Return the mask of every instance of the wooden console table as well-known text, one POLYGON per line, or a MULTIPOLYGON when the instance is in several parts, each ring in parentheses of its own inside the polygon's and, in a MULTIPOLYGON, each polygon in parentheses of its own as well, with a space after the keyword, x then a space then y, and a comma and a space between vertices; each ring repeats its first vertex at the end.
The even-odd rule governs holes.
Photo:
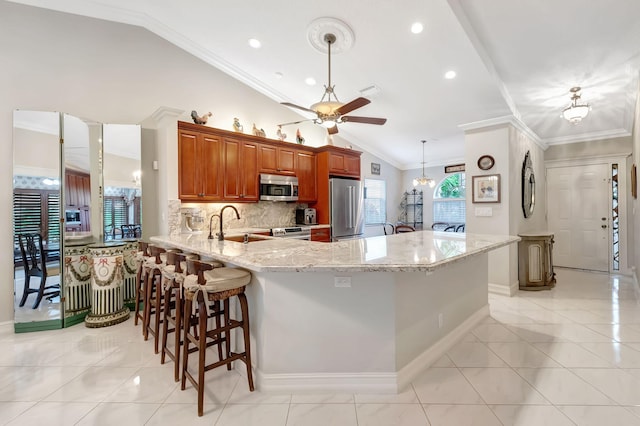
POLYGON ((547 290, 553 288, 556 282, 552 259, 553 240, 554 234, 550 232, 540 232, 538 233, 531 233, 519 234, 521 240, 518 244, 518 266, 519 286, 520 290, 547 290))

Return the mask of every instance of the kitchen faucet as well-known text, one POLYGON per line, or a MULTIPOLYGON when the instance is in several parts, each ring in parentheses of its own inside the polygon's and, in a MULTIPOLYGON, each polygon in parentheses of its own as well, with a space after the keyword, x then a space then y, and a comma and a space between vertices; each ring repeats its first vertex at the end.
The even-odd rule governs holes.
POLYGON ((211 218, 210 216, 209 232, 208 239, 212 239, 214 238, 212 232, 212 223, 213 217, 214 217, 218 216, 216 217, 220 218, 220 215, 218 214, 212 214, 211 218))
POLYGON ((238 210, 234 206, 230 205, 225 205, 221 210, 219 214, 220 220, 220 230, 218 234, 217 233, 219 241, 223 241, 224 240, 223 227, 223 214, 225 209, 227 208, 231 208, 235 211, 238 221, 240 217, 238 210))

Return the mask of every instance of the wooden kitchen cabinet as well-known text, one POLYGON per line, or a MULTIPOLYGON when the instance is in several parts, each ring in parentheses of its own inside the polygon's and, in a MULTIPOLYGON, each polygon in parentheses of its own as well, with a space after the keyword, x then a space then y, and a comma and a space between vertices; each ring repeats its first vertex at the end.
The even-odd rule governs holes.
POLYGON ((65 177, 64 194, 65 200, 65 210, 79 211, 80 215, 80 224, 65 225, 65 231, 83 232, 91 230, 90 224, 91 220, 90 210, 91 200, 90 175, 88 174, 73 170, 65 170, 65 177))
POLYGON ((223 195, 225 200, 238 202, 259 200, 258 161, 259 144, 243 141, 238 138, 225 137, 223 144, 224 184, 224 191, 223 195))
POLYGON ((219 201, 223 199, 222 188, 223 179, 222 158, 222 138, 214 134, 205 133, 198 129, 191 129, 188 123, 179 123, 178 130, 178 176, 179 198, 184 201, 219 201))
POLYGON ((311 229, 311 241, 324 242, 331 242, 331 237, 330 228, 313 228, 315 229, 311 229))
POLYGON ((260 173, 287 175, 296 175, 296 158, 297 150, 294 148, 286 146, 275 146, 267 144, 260 144, 258 148, 259 157, 258 161, 260 173))
POLYGON ((298 184, 299 202, 315 202, 317 199, 317 188, 316 157, 315 153, 307 151, 298 150, 296 153, 296 157, 298 184))
POLYGON ((335 149, 327 151, 322 154, 327 156, 328 170, 331 175, 339 176, 360 178, 360 152, 338 148, 335 149))
POLYGON ((361 152, 349 149, 333 146, 324 146, 316 149, 317 180, 317 201, 309 205, 316 209, 318 223, 322 224, 326 224, 330 223, 329 197, 329 179, 332 177, 345 177, 358 180, 360 179, 360 160, 361 152))

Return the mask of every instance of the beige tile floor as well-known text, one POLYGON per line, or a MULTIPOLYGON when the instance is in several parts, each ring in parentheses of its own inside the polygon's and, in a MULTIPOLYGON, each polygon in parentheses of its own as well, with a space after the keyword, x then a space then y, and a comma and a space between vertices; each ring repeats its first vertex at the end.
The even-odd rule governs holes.
POLYGON ((631 279, 627 277, 558 269, 558 286, 549 292, 521 292, 515 297, 490 296, 491 317, 478 326, 399 395, 329 394, 278 394, 248 391, 246 383, 237 373, 219 369, 208 374, 204 417, 197 418, 195 391, 191 388, 182 392, 172 378, 172 363, 161 366, 150 342, 144 342, 132 320, 106 329, 88 329, 81 325, 63 330, 15 335, 10 324, 0 327, 0 424, 25 425, 177 425, 352 425, 456 425, 640 425, 640 304, 631 279))

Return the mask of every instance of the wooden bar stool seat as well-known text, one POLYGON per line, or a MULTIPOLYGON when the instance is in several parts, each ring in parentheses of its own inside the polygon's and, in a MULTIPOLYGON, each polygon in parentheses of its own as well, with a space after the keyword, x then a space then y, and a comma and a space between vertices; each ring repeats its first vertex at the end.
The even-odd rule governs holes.
POLYGON ((251 279, 250 271, 234 268, 218 268, 212 269, 194 260, 187 260, 188 269, 198 273, 195 275, 186 275, 183 286, 185 302, 183 323, 184 338, 181 389, 185 390, 187 378, 198 391, 198 415, 203 416, 204 388, 204 373, 225 364, 230 371, 232 362, 242 360, 246 366, 248 383, 250 391, 254 390, 251 365, 248 303, 244 292, 251 279), (241 327, 244 346, 243 352, 231 352, 231 330, 241 327), (188 370, 189 354, 197 350, 199 355, 197 380, 188 370), (230 314, 230 299, 235 295, 240 305, 241 319, 231 319, 230 314), (214 345, 218 346, 218 361, 206 363, 206 348, 214 345), (189 325, 197 321, 197 334, 190 331, 189 325), (215 317, 215 327, 210 329, 208 325, 210 317, 215 317), (192 350, 189 345, 195 345, 192 350), (219 303, 223 304, 222 310, 219 303))
MULTIPOLYGON (((167 252, 166 260, 166 264, 162 269, 164 298, 162 339, 161 352, 161 364, 164 364, 167 356, 174 361, 174 380, 179 382, 180 374, 180 347, 182 343, 182 321, 184 301, 183 292, 183 285, 184 279, 187 273, 186 259, 198 260, 199 256, 195 254, 179 253, 167 252), (174 332, 174 345, 172 349, 168 345, 168 334, 174 332)), ((219 268, 224 266, 221 262, 207 262, 213 268, 219 268)))
MULTIPOLYGON (((139 318, 144 324, 144 310, 141 311, 140 307, 142 303, 144 303, 146 292, 146 271, 145 264, 150 255, 148 249, 149 243, 142 241, 138 241, 138 250, 135 257, 137 265, 136 284, 134 315, 134 325, 138 325, 139 318)), ((143 336, 145 331, 145 327, 143 327, 143 336)))

